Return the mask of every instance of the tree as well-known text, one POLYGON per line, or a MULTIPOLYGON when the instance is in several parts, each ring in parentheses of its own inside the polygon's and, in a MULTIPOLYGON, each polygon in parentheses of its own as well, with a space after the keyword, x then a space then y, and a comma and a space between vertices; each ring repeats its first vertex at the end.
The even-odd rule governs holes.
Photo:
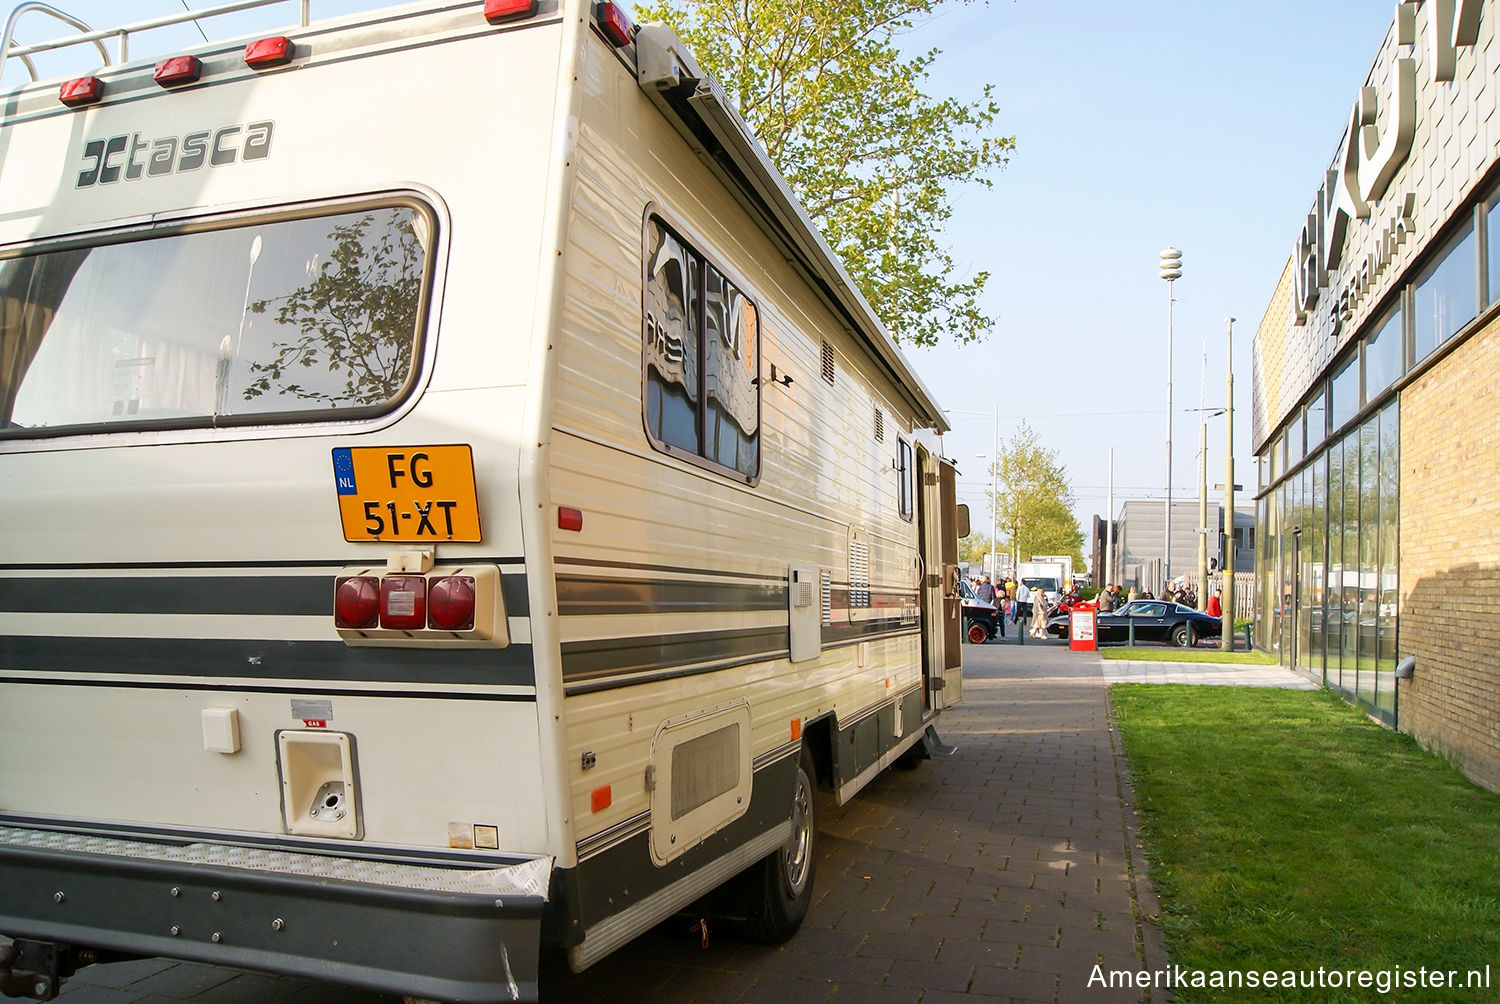
POLYGON ((998 469, 990 472, 997 477, 999 498, 991 498, 991 505, 997 505, 1002 544, 1024 561, 1037 554, 1069 554, 1080 568, 1083 564, 1082 549, 1083 535, 1072 510, 1075 501, 1064 468, 1058 463, 1056 451, 1044 448, 1034 430, 1023 420, 1009 440, 1001 445, 998 469))
POLYGON ((977 302, 990 275, 983 270, 964 280, 938 238, 952 214, 950 191, 961 184, 992 185, 986 171, 1005 165, 1016 141, 990 133, 999 109, 987 84, 975 102, 932 98, 922 88, 939 49, 907 57, 894 42, 935 12, 940 0, 657 0, 641 14, 672 26, 725 89, 891 334, 900 342, 931 346, 946 336, 962 342, 981 337, 994 324, 977 302))

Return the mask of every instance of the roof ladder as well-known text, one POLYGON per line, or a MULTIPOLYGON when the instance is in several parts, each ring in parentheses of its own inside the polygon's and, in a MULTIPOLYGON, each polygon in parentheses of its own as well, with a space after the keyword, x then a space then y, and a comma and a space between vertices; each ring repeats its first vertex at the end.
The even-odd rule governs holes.
POLYGON ((36 2, 22 3, 10 13, 0 40, 0 52, 6 61, 14 57, 22 62, 33 82, 40 78, 30 57, 37 53, 91 43, 98 49, 105 67, 129 61, 129 35, 277 4, 296 2, 300 5, 300 26, 308 27, 310 0, 239 0, 232 3, 174 14, 110 29, 94 30, 82 21, 44 3, 36 2), (22 16, 31 13, 45 14, 77 30, 78 34, 27 46, 15 45, 13 37, 16 24, 22 16), (112 60, 104 43, 109 37, 117 40, 117 59, 112 60))

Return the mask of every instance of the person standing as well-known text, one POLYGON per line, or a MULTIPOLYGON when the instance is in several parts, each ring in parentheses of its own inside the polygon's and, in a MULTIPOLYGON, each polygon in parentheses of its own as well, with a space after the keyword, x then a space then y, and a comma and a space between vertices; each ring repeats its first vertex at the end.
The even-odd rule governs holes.
POLYGON ((1106 586, 1097 596, 1098 610, 1101 613, 1111 613, 1114 609, 1114 584, 1106 584, 1106 586))
POLYGON ((996 595, 996 591, 994 586, 991 581, 990 577, 987 575, 981 578, 975 590, 976 597, 979 601, 993 605, 995 605, 996 595))
POLYGON ((1210 616, 1215 617, 1222 617, 1222 604, 1219 591, 1215 590, 1208 600, 1205 612, 1210 616))
POLYGON ((1047 620, 1050 613, 1047 603, 1045 591, 1038 588, 1031 591, 1033 612, 1031 623, 1030 633, 1033 638, 1043 639, 1047 638, 1047 620))

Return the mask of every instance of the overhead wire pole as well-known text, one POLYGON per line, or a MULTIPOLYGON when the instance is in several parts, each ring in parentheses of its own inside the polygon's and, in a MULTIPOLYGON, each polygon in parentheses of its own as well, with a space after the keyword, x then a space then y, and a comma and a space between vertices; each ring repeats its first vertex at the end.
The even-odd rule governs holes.
POLYGON ((1205 401, 1206 391, 1206 338, 1203 343, 1200 379, 1200 423, 1198 479, 1199 499, 1197 530, 1197 564, 1198 580, 1196 609, 1205 612, 1208 598, 1207 517, 1207 429, 1205 401))
POLYGON ((1159 253, 1161 278, 1167 281, 1168 287, 1167 358, 1166 409, 1167 414, 1166 435, 1166 491, 1164 517, 1164 534, 1163 567, 1161 588, 1164 592, 1171 577, 1172 463, 1172 422, 1173 414, 1172 395, 1173 389, 1172 374, 1173 352, 1173 282, 1181 276, 1181 251, 1170 245, 1159 253))

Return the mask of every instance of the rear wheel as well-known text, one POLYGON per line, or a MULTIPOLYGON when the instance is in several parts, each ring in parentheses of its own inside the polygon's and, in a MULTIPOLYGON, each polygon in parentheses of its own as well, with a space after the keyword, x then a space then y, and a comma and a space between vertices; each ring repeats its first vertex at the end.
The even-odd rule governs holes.
POLYGON ((1170 636, 1171 644, 1177 647, 1188 647, 1189 637, 1189 630, 1187 625, 1183 624, 1174 628, 1170 636))
POLYGON ((817 840, 815 770, 810 751, 804 744, 799 759, 790 807, 791 833, 787 843, 750 870, 745 919, 737 925, 739 934, 748 940, 769 944, 780 944, 790 939, 799 928, 811 904, 817 840))
POLYGON ((967 626, 966 635, 968 642, 975 644, 982 644, 988 640, 989 634, 984 625, 977 621, 970 621, 967 626))

